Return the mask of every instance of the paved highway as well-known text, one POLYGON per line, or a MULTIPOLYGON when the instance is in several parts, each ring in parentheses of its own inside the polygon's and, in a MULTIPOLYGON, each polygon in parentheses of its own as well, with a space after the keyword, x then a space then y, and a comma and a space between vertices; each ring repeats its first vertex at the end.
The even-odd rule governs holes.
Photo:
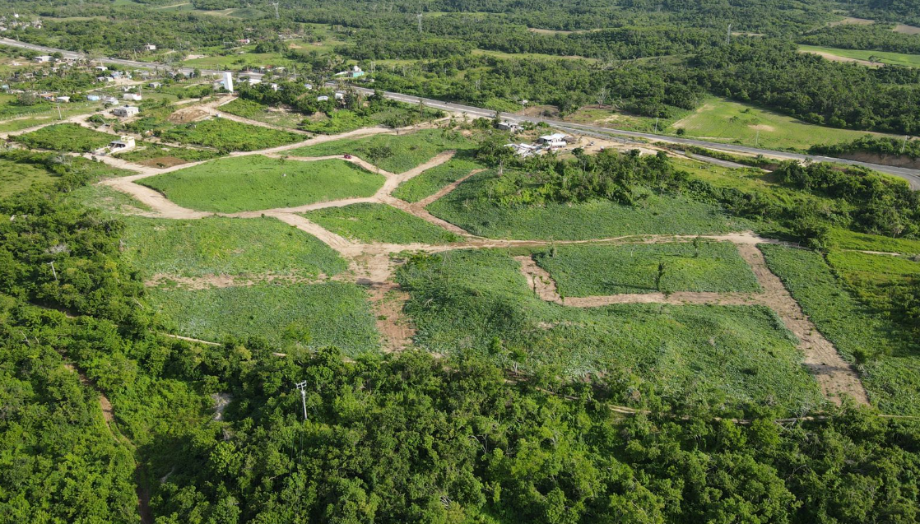
MULTIPOLYGON (((864 167, 896 176, 906 180, 914 190, 920 190, 920 170, 896 167, 838 158, 785 152, 744 146, 616 129, 609 127, 579 124, 538 117, 529 117, 502 112, 501 119, 518 122, 525 121, 536 123, 542 122, 554 127, 571 132, 577 132, 599 136, 609 136, 695 146, 732 152, 766 156, 790 160, 827 162, 864 167)), ((398 93, 383 92, 387 98, 417 105, 421 100, 427 106, 448 111, 467 113, 474 116, 493 117, 496 113, 490 110, 398 93)), ((68 58, 88 58, 86 54, 31 44, 7 38, 0 38, 0 44, 51 54, 57 52, 68 58)), ((174 68, 165 64, 102 57, 94 59, 101 63, 107 63, 136 68, 147 68, 176 69, 188 75, 195 69, 186 67, 174 68)), ((199 69, 202 74, 218 74, 219 70, 199 69)), ((359 88, 360 92, 371 93, 371 90, 359 88)))

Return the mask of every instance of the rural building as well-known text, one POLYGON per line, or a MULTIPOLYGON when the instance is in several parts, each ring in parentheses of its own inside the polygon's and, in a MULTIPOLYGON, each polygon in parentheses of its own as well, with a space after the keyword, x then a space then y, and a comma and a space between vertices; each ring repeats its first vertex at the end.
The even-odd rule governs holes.
POLYGON ((130 150, 135 148, 135 142, 134 138, 127 136, 122 136, 119 140, 113 141, 109 143, 109 148, 113 153, 118 152, 122 152, 130 150))
POLYGON ((522 126, 515 122, 503 121, 498 124, 498 129, 508 131, 515 133, 522 131, 522 126))
POLYGON ((115 108, 111 111, 115 116, 122 117, 128 117, 136 115, 139 113, 139 108, 135 106, 130 106, 126 105, 124 106, 115 108))
POLYGON ((327 101, 329 100, 329 97, 324 95, 320 96, 318 96, 316 100, 320 102, 327 101))
POLYGON ((140 94, 134 93, 126 93, 122 96, 124 100, 133 101, 140 101, 142 100, 142 96, 140 94))
POLYGON ((313 88, 313 85, 309 83, 305 83, 304 85, 305 89, 310 90, 314 89, 313 88))
POLYGON ((335 91, 334 96, 335 100, 344 100, 345 93, 340 91, 336 92, 335 91))
POLYGON ((523 158, 529 157, 539 153, 540 151, 540 147, 529 144, 520 143, 520 144, 509 143, 504 146, 510 148, 518 155, 523 158))
POLYGON ((148 88, 149 87, 153 89, 156 89, 162 86, 162 84, 158 82, 152 82, 148 84, 148 88))
POLYGON ((548 147, 563 147, 567 144, 566 140, 567 136, 561 133, 555 133, 555 134, 540 136, 538 140, 538 143, 548 147))
POLYGON ((143 48, 147 51, 153 51, 157 50, 157 46, 153 44, 146 44, 143 48))
POLYGON ((272 90, 277 92, 280 89, 279 84, 275 83, 271 83, 270 86, 270 87, 272 90))
POLYGON ((101 100, 101 97, 98 95, 87 95, 87 100, 92 102, 96 102, 101 100))
POLYGON ((352 78, 353 79, 361 77, 365 75, 365 74, 359 66, 355 65, 350 71, 343 71, 335 74, 335 76, 352 78))
POLYGON ((41 56, 37 56, 34 58, 35 62, 40 63, 47 63, 51 61, 52 57, 48 55, 39 55, 41 56))
POLYGON ((105 66, 100 66, 102 65, 94 67, 96 68, 94 69, 101 72, 104 72, 108 70, 109 69, 105 66))
POLYGON ((118 99, 114 97, 109 96, 102 99, 103 103, 107 105, 114 105, 119 103, 118 99))
POLYGON ((70 97, 68 96, 58 96, 53 99, 57 102, 62 103, 69 103, 70 101, 70 97))

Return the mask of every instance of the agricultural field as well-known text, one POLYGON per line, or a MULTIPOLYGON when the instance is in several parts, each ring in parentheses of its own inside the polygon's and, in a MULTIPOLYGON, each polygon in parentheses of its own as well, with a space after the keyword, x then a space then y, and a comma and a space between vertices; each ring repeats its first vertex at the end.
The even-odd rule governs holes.
POLYGON ((21 191, 27 190, 31 187, 50 183, 54 180, 56 176, 43 167, 27 163, 22 163, 0 158, 0 198, 5 198, 21 191))
POLYGON ((835 346, 843 357, 856 365, 861 372, 861 378, 873 404, 884 413, 920 416, 920 343, 900 326, 885 318, 881 311, 874 310, 854 297, 834 275, 834 271, 818 253, 774 245, 761 245, 769 268, 780 277, 787 288, 816 326, 835 346))
POLYGON ((30 148, 43 149, 71 152, 91 152, 107 145, 113 140, 118 138, 113 135, 91 130, 75 124, 67 123, 48 126, 13 138, 14 140, 30 148))
POLYGON ((218 110, 260 122, 282 127, 298 129, 305 116, 297 112, 274 108, 268 106, 251 100, 237 98, 231 102, 220 106, 218 110))
POLYGON ((458 180, 463 177, 468 175, 474 170, 483 168, 483 166, 470 159, 466 158, 463 154, 459 153, 453 158, 447 162, 429 170, 403 183, 393 192, 393 196, 407 202, 414 203, 432 195, 445 186, 458 180))
POLYGON ((304 139, 303 135, 236 122, 226 119, 214 118, 207 120, 178 126, 165 130, 160 134, 163 139, 184 144, 191 144, 212 147, 222 152, 239 151, 250 151, 270 148, 297 142, 304 139))
POLYGON ((449 354, 465 351, 484 352, 504 365, 529 370, 546 365, 569 377, 601 372, 631 376, 631 380, 649 383, 666 398, 689 398, 737 406, 752 402, 764 402, 790 409, 805 406, 820 406, 823 402, 816 383, 801 364, 802 358, 794 339, 771 310, 762 307, 627 305, 580 309, 545 302, 531 293, 516 261, 502 251, 455 251, 436 255, 415 257, 397 271, 397 280, 411 297, 405 308, 417 327, 416 344, 430 351, 449 354))
POLYGON ((353 197, 370 197, 383 185, 384 177, 367 171, 351 163, 340 160, 326 160, 313 162, 291 161, 254 155, 219 159, 192 167, 145 179, 141 183, 158 190, 179 205, 199 210, 228 213, 300 206, 313 203, 353 197))
POLYGON ((118 215, 120 219, 122 215, 132 215, 141 212, 147 212, 152 211, 149 207, 137 200, 108 186, 95 184, 91 184, 76 189, 68 193, 67 199, 89 208, 97 209, 110 216, 118 215))
POLYGON ((911 256, 920 254, 920 240, 908 239, 897 239, 879 235, 873 235, 855 232, 840 228, 832 228, 828 236, 828 243, 832 248, 895 253, 911 256))
POLYGON ((204 69, 229 69, 242 70, 251 67, 278 66, 289 67, 294 64, 290 60, 285 58, 279 53, 257 53, 247 50, 242 51, 225 55, 214 55, 182 61, 181 63, 183 67, 188 67, 204 69))
POLYGON ((403 211, 384 204, 359 203, 347 206, 322 209, 304 214, 306 218, 339 235, 362 242, 376 242, 406 244, 416 243, 441 244, 460 241, 461 237, 403 211))
POLYGON ((147 294, 153 306, 179 334, 196 338, 219 341, 229 336, 242 339, 261 338, 276 347, 286 350, 312 350, 332 345, 339 347, 345 354, 352 357, 378 349, 378 333, 363 289, 354 284, 339 282, 329 282, 318 284, 299 284, 283 285, 267 284, 194 290, 153 288, 147 294))
POLYGON ((100 109, 100 102, 74 102, 69 104, 61 104, 59 113, 58 107, 49 103, 41 103, 31 106, 0 105, 0 132, 13 132, 44 124, 64 118, 88 113, 100 109))
POLYGON ((841 61, 857 61, 881 64, 911 67, 920 67, 920 55, 891 52, 872 50, 864 50, 846 49, 806 45, 800 45, 799 47, 802 52, 812 53, 841 61))
POLYGON ((159 275, 183 277, 203 277, 217 275, 267 277, 276 276, 288 276, 306 278, 335 275, 347 269, 346 263, 328 246, 310 235, 272 218, 237 219, 214 217, 197 220, 170 220, 136 217, 125 217, 126 229, 123 241, 125 258, 141 271, 144 279, 159 275))
POLYGON ((719 98, 708 98, 703 105, 694 112, 670 126, 666 131, 675 133, 682 128, 685 136, 720 142, 733 143, 782 150, 807 150, 810 146, 820 144, 832 144, 851 141, 866 135, 865 131, 845 130, 805 123, 794 118, 751 106, 719 98))
POLYGON ((562 246, 535 254, 535 261, 548 272, 555 281, 561 295, 571 297, 636 293, 691 291, 696 292, 760 292, 760 287, 748 264, 741 258, 734 244, 723 242, 714 242, 702 240, 688 243, 562 246))
POLYGON ((883 311, 891 311, 895 309, 893 302, 898 300, 895 293, 897 287, 906 286, 915 281, 920 281, 920 259, 916 260, 902 256, 878 255, 858 252, 833 250, 826 254, 826 261, 847 286, 863 303, 876 310, 883 311))
POLYGON ((471 149, 476 148, 476 143, 456 132, 437 129, 431 129, 397 136, 393 135, 380 135, 352 140, 339 140, 296 149, 289 153, 294 156, 305 156, 309 157, 335 155, 352 154, 370 162, 384 170, 396 173, 402 173, 424 163, 443 151, 471 149), (376 158, 371 152, 383 150, 389 155, 376 158))
POLYGON ((437 217, 452 223, 476 235, 494 238, 556 240, 573 240, 596 239, 629 235, 658 234, 675 234, 690 235, 729 232, 751 229, 751 224, 744 220, 727 216, 718 206, 702 203, 685 197, 658 195, 648 192, 638 205, 630 207, 603 200, 597 200, 575 204, 549 204, 544 207, 505 207, 488 198, 488 181, 497 176, 493 170, 475 175, 461 184, 452 192, 428 206, 428 210, 437 217))

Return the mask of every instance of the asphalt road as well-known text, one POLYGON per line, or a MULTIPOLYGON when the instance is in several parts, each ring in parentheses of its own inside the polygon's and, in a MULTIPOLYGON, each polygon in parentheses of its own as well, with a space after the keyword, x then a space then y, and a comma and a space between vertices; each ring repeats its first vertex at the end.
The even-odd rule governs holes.
MULTIPOLYGON (((501 112, 500 117, 505 120, 519 122, 526 121, 536 123, 542 122, 559 129, 605 137, 617 137, 695 146, 731 152, 761 155, 782 159, 804 161, 829 162, 846 165, 859 166, 896 176, 906 180, 912 189, 920 190, 920 170, 867 163, 854 160, 785 152, 745 146, 623 130, 609 127, 579 124, 537 117, 530 117, 501 112)), ((386 98, 417 105, 421 100, 429 107, 456 112, 463 112, 474 116, 493 117, 496 113, 490 110, 398 93, 384 92, 386 98)), ((68 58, 88 58, 85 54, 26 43, 6 38, 0 38, 0 44, 51 54, 57 52, 68 58)), ((152 69, 157 68, 176 69, 186 74, 192 73, 193 68, 173 68, 167 64, 100 57, 95 61, 130 67, 152 69)), ((199 69, 202 74, 218 74, 219 70, 199 69)), ((367 89, 359 88, 358 90, 367 93, 373 92, 367 89)))

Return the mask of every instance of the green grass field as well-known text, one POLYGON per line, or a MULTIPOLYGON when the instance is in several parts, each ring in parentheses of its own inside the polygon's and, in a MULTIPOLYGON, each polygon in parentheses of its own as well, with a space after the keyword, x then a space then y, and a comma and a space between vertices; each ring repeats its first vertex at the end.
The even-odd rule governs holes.
POLYGON ((217 151, 209 149, 197 149, 173 147, 150 143, 143 143, 133 150, 116 156, 125 160, 155 167, 166 167, 183 163, 194 162, 211 159, 220 155, 217 151))
POLYGON ((303 215, 308 219, 342 236, 364 242, 376 242, 406 244, 413 243, 440 244, 460 241, 461 237, 403 211, 384 204, 366 204, 362 203, 343 207, 324 209, 310 212, 303 215))
POLYGON ((652 384, 661 396, 720 403, 735 406, 751 402, 767 402, 791 409, 822 404, 816 383, 801 365, 802 355, 797 351, 794 338, 770 310, 759 307, 630 305, 585 309, 570 308, 542 301, 531 293, 516 261, 501 251, 455 251, 437 255, 415 257, 397 271, 397 280, 412 295, 405 309, 417 326, 416 344, 430 351, 451 354, 467 350, 487 353, 508 367, 517 362, 525 371, 549 366, 552 373, 572 377, 594 372, 631 375, 631 380, 652 384))
POLYGON ((350 154, 356 155, 365 160, 374 162, 368 153, 373 148, 385 147, 390 149, 391 155, 376 162, 380 168, 394 173, 405 172, 429 160, 441 152, 453 149, 459 150, 475 148, 476 143, 454 132, 446 132, 436 129, 419 131, 414 133, 397 136, 391 135, 380 135, 353 140, 339 140, 293 150, 289 153, 294 156, 320 156, 350 154))
POLYGON ((245 287, 216 288, 203 290, 153 289, 148 292, 149 300, 179 334, 201 339, 219 341, 228 336, 240 338, 259 337, 280 348, 296 347, 313 349, 334 345, 350 356, 377 350, 379 346, 379 336, 367 300, 366 292, 356 285, 342 282, 330 282, 319 284, 305 284, 283 285, 261 284, 245 287))
POLYGON ((30 164, 16 162, 0 158, 0 198, 4 198, 28 189, 33 186, 48 184, 54 180, 56 176, 43 167, 30 164))
POLYGON ((751 228, 751 224, 744 220, 727 216, 718 207, 682 197, 662 196, 651 194, 636 207, 624 206, 605 200, 574 204, 551 204, 544 207, 503 207, 487 198, 488 180, 496 176, 494 172, 488 171, 473 176, 444 197, 428 206, 428 210, 434 215, 477 235, 495 238, 561 240, 597 239, 629 235, 656 234, 699 234, 746 230, 751 228))
POLYGON ((920 416, 920 343, 878 312, 863 304, 848 292, 818 253, 774 245, 761 245, 769 268, 780 277, 793 296, 822 333, 831 341, 846 360, 854 363, 858 354, 863 362, 861 377, 872 402, 884 413, 920 416))
POLYGON ((254 155, 250 156, 225 158, 142 180, 143 184, 158 190, 179 205, 199 210, 230 213, 296 206, 351 197, 367 197, 372 195, 382 186, 384 177, 367 171, 351 163, 339 160, 328 160, 312 162, 289 161, 254 155))
POLYGON ((906 239, 898 239, 877 235, 873 235, 855 232, 840 228, 834 228, 830 231, 828 244, 835 248, 855 250, 900 253, 906 255, 915 255, 920 254, 920 240, 906 239))
POLYGON ((229 103, 221 106, 218 110, 253 120, 282 127, 291 128, 298 128, 299 124, 304 120, 304 115, 299 113, 279 110, 271 110, 268 106, 246 99, 238 98, 229 103))
POLYGON ((17 107, 0 105, 0 132, 8 132, 17 131, 76 115, 89 113, 101 109, 101 104, 97 102, 76 102, 69 104, 60 104, 60 113, 57 106, 45 103, 34 106, 27 106, 17 107))
POLYGON ((286 275, 302 277, 332 276, 346 270, 348 265, 328 246, 312 236, 272 218, 238 219, 214 217, 197 220, 170 220, 135 217, 124 217, 127 227, 124 239, 124 256, 132 265, 140 270, 146 279, 158 274, 186 277, 198 277, 210 275, 286 275))
POLYGON ((819 54, 824 53, 838 57, 871 62, 875 62, 892 65, 912 67, 920 67, 920 55, 870 50, 862 50, 844 49, 828 47, 807 45, 799 45, 800 51, 819 54))
POLYGON ((393 192, 393 196, 412 203, 417 202, 435 193, 445 186, 467 175, 473 170, 482 168, 483 166, 467 158, 461 158, 459 154, 446 163, 429 170, 403 183, 393 192))
POLYGON ((694 243, 563 246, 556 248, 554 257, 551 249, 535 255, 536 263, 548 271, 557 284, 560 295, 574 297, 634 293, 689 291, 700 292, 755 292, 761 289, 752 271, 731 243, 702 241, 694 243), (660 285, 656 285, 660 263, 665 265, 660 285))
POLYGON ((256 53, 247 51, 240 54, 231 54, 224 56, 215 55, 183 61, 182 66, 187 67, 206 69, 225 69, 232 68, 238 70, 249 67, 278 66, 289 67, 294 63, 290 60, 285 58, 279 53, 256 53))
POLYGON ((163 131, 161 136, 167 140, 185 144, 192 144, 212 147, 222 151, 250 151, 270 148, 293 143, 303 140, 304 136, 293 133, 246 124, 219 118, 215 118, 194 123, 174 127, 163 131))
POLYGON ((65 123, 42 128, 35 131, 14 137, 14 140, 30 148, 47 149, 58 151, 81 152, 91 152, 107 145, 118 138, 116 136, 91 130, 75 124, 65 123))
POLYGON ((75 189, 67 194, 67 198, 77 202, 81 205, 100 210, 109 215, 118 215, 133 214, 139 211, 150 211, 149 207, 137 200, 108 186, 91 184, 75 189))
POLYGON ((810 146, 818 144, 831 144, 849 141, 862 137, 867 132, 837 129, 805 123, 794 118, 743 104, 719 98, 710 98, 697 110, 665 130, 674 134, 680 127, 685 130, 685 136, 720 142, 732 143, 776 149, 786 149, 807 150, 810 146))

